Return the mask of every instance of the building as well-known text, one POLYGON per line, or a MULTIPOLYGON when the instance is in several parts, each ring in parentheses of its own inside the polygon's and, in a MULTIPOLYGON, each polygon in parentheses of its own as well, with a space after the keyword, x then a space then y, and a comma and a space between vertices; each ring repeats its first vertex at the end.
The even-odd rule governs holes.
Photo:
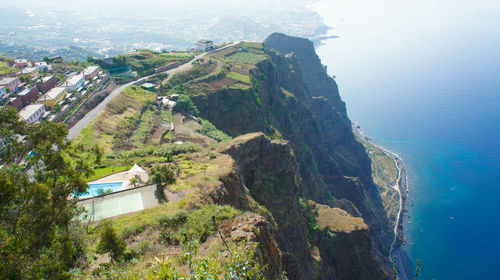
POLYGON ((90 66, 85 69, 84 68, 83 72, 82 72, 85 78, 85 80, 88 80, 93 78, 98 75, 99 71, 99 66, 90 66))
POLYGON ((150 91, 154 91, 156 86, 154 83, 145 83, 140 86, 145 89, 150 91))
POLYGON ((45 72, 49 70, 49 68, 48 64, 44 61, 40 62, 35 62, 34 68, 35 67, 36 67, 38 71, 45 72))
POLYGON ((17 91, 21 84, 21 82, 19 78, 5 78, 0 80, 0 86, 4 86, 9 89, 11 93, 15 93, 17 91))
POLYGON ((37 85, 38 88, 40 92, 46 92, 55 87, 57 83, 57 80, 56 75, 53 75, 42 78, 41 80, 37 85))
POLYGON ((18 94, 18 98, 20 98, 22 103, 22 105, 23 107, 30 104, 35 100, 39 97, 38 96, 39 92, 37 87, 33 87, 31 88, 27 88, 18 94))
POLYGON ((37 99, 38 95, 39 92, 37 87, 33 87, 31 88, 27 88, 22 91, 18 94, 17 93, 17 97, 12 97, 10 100, 10 106, 11 106, 19 110, 20 110, 29 105, 35 100, 37 99))
POLYGON ((37 77, 38 75, 38 69, 35 67, 26 67, 22 69, 21 70, 21 71, 16 74, 21 75, 28 75, 32 78, 37 77))
POLYGON ((29 123, 34 123, 40 121, 46 110, 44 104, 31 104, 33 105, 29 105, 22 109, 19 113, 20 117, 29 123))
POLYGON ((81 74, 80 74, 73 76, 67 80, 65 84, 68 90, 69 91, 76 90, 80 87, 82 86, 85 81, 85 76, 81 74))
POLYGON ((208 51, 213 49, 214 47, 213 41, 207 40, 201 40, 197 42, 196 43, 195 48, 198 50, 204 51, 208 51))
POLYGON ((53 88, 38 100, 41 101, 46 105, 47 110, 52 110, 56 104, 58 104, 65 96, 67 92, 67 88, 63 87, 57 87, 53 88))
POLYGON ((6 94, 7 94, 6 87, 4 86, 0 86, 0 100, 3 100, 4 99, 6 94))
POLYGON ((14 66, 21 69, 28 67, 32 67, 31 62, 30 62, 26 59, 18 59, 14 60, 14 62, 13 66, 14 66))

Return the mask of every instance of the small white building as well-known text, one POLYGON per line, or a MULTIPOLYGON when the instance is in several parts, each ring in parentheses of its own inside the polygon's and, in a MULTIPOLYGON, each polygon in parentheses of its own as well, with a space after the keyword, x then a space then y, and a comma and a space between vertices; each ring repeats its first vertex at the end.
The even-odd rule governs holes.
POLYGON ((23 108, 19 113, 20 117, 29 123, 34 123, 40 121, 46 110, 45 109, 45 105, 43 104, 32 104, 23 108))
POLYGON ((39 70, 37 71, 45 72, 49 69, 48 64, 44 61, 40 62, 35 62, 35 67, 39 70))
POLYGON ((213 41, 207 40, 201 40, 197 42, 196 43, 195 48, 198 50, 205 51, 209 51, 213 49, 214 48, 214 44, 213 41))
POLYGON ((67 80, 65 84, 68 90, 69 91, 76 90, 83 85, 83 84, 85 80, 85 76, 83 74, 79 74, 71 77, 67 80))

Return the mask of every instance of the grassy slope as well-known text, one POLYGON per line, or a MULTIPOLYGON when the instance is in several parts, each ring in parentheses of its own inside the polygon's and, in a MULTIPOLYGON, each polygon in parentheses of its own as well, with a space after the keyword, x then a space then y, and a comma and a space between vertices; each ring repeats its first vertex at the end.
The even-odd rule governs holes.
POLYGON ((128 170, 133 166, 107 166, 109 167, 98 168, 94 169, 94 174, 87 178, 88 181, 92 181, 115 173, 127 170, 128 170))
POLYGON ((131 66, 132 70, 136 71, 141 72, 159 67, 170 63, 177 62, 181 62, 186 59, 193 56, 183 52, 169 53, 163 53, 157 54, 150 51, 147 51, 142 51, 132 52, 125 55, 126 60, 127 64, 131 66))
POLYGON ((369 227, 365 224, 363 219, 359 217, 354 217, 350 216, 347 212, 339 208, 331 208, 328 206, 319 204, 315 204, 318 213, 317 220, 318 225, 320 230, 325 230, 327 228, 333 232, 344 232, 348 233, 355 230, 364 229, 365 231, 369 227))
POLYGON ((136 86, 131 86, 121 93, 108 104, 101 114, 98 115, 80 134, 76 139, 76 141, 88 146, 97 143, 102 147, 106 154, 113 153, 114 143, 113 138, 115 133, 119 133, 119 124, 127 117, 135 117, 140 116, 141 111, 147 102, 155 101, 156 94, 136 86))
POLYGON ((234 72, 230 71, 226 76, 232 79, 248 84, 250 84, 250 77, 246 75, 244 75, 234 72))
POLYGON ((0 74, 5 74, 12 73, 18 71, 18 69, 17 68, 11 67, 6 64, 6 62, 0 61, 0 74))

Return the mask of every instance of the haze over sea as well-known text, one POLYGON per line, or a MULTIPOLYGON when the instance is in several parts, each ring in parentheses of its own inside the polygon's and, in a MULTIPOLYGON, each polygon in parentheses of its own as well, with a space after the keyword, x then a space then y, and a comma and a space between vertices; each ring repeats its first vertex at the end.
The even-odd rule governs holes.
POLYGON ((329 34, 341 37, 327 40, 317 50, 329 73, 336 76, 342 98, 346 103, 350 118, 361 125, 364 132, 374 137, 376 142, 399 154, 407 164, 410 190, 408 205, 409 216, 404 225, 408 243, 402 247, 412 260, 421 259, 421 279, 500 279, 500 51, 500 0, 456 1, 433 0, 407 1, 337 0, 314 4, 314 10, 320 13, 327 25, 334 27, 329 34))

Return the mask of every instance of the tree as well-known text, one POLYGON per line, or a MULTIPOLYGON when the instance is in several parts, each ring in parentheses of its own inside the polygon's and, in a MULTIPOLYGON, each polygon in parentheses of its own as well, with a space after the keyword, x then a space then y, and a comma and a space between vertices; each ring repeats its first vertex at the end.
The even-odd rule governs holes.
POLYGON ((0 204, 0 279, 63 279, 68 277, 66 272, 69 268, 67 253, 72 251, 68 242, 69 226, 71 219, 77 214, 76 199, 72 194, 85 192, 87 187, 85 178, 91 171, 89 164, 80 153, 78 153, 72 143, 66 139, 67 129, 65 125, 47 122, 29 124, 19 119, 16 109, 6 106, 0 108, 0 163, 0 204))
POLYGON ((134 177, 130 179, 130 182, 135 188, 138 182, 138 179, 135 177, 134 177))
POLYGON ((164 193, 163 191, 166 185, 174 183, 176 180, 175 174, 171 167, 168 165, 159 165, 157 164, 152 168, 151 173, 151 179, 156 185, 156 190, 155 194, 157 198, 160 202, 165 200, 164 193))
POLYGON ((126 247, 125 241, 117 236, 117 234, 111 223, 107 220, 104 220, 100 235, 100 240, 97 247, 97 251, 100 253, 109 253, 113 261, 119 260, 123 255, 125 251, 126 247))
POLYGON ((185 111, 185 112, 193 115, 196 116, 199 114, 199 110, 198 109, 195 105, 192 100, 188 95, 182 94, 178 97, 178 99, 176 103, 176 108, 180 108, 185 111))

